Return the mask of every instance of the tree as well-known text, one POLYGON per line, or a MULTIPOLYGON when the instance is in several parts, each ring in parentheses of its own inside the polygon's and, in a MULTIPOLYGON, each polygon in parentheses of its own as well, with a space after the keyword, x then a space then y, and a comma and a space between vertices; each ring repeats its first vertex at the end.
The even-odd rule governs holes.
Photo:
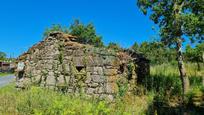
POLYGON ((65 33, 69 33, 69 29, 67 27, 63 27, 59 24, 53 24, 51 27, 46 29, 44 33, 44 37, 47 37, 49 34, 50 33, 55 31, 59 31, 65 33))
POLYGON ((184 41, 188 38, 193 41, 196 40, 203 40, 204 36, 204 17, 203 19, 204 13, 204 9, 203 0, 138 0, 137 3, 138 7, 142 10, 142 12, 146 15, 149 10, 150 15, 150 19, 154 21, 155 23, 159 25, 160 29, 160 33, 161 39, 166 45, 171 46, 175 46, 177 53, 178 69, 179 67, 180 76, 182 83, 183 90, 183 94, 186 94, 189 88, 189 80, 186 74, 186 71, 184 66, 182 50, 182 45, 184 41))
POLYGON ((204 47, 204 43, 200 43, 202 44, 197 44, 195 48, 193 48, 189 45, 186 46, 185 59, 188 61, 197 63, 197 67, 199 72, 201 69, 200 63, 203 62, 204 47))
POLYGON ((98 47, 102 47, 103 46, 102 37, 96 34, 96 31, 94 25, 91 23, 90 23, 86 25, 85 25, 78 20, 75 20, 74 23, 71 24, 70 29, 70 34, 78 37, 78 42, 86 44, 90 44, 98 47))
POLYGON ((152 41, 154 42, 142 42, 141 45, 136 44, 138 43, 134 43, 134 45, 130 48, 137 52, 142 52, 147 58, 151 60, 151 64, 160 64, 174 61, 175 56, 175 52, 174 49, 166 47, 162 42, 156 41, 152 41))
POLYGON ((197 63, 198 71, 200 71, 200 64, 199 64, 201 60, 199 52, 197 48, 193 48, 189 45, 187 45, 186 48, 186 52, 184 54, 186 55, 184 55, 186 60, 188 61, 197 63))
POLYGON ((122 49, 119 44, 112 42, 110 42, 107 47, 107 48, 115 50, 122 50, 122 49))
POLYGON ((204 42, 201 43, 196 46, 196 47, 198 54, 198 55, 200 59, 200 61, 204 63, 204 42))
POLYGON ((140 48, 139 44, 136 42, 135 42, 131 48, 132 49, 137 52, 139 52, 140 48))
POLYGON ((52 27, 46 29, 44 33, 44 37, 47 37, 51 31, 52 32, 57 31, 73 35, 77 37, 78 37, 77 42, 81 42, 80 43, 93 45, 97 47, 101 47, 104 46, 102 41, 102 37, 96 34, 96 31, 94 25, 91 23, 90 23, 86 25, 85 25, 78 20, 75 20, 71 25, 70 27, 63 27, 59 24, 55 24, 51 26, 52 27))
POLYGON ((0 51, 0 60, 5 60, 6 58, 6 54, 5 53, 0 51))

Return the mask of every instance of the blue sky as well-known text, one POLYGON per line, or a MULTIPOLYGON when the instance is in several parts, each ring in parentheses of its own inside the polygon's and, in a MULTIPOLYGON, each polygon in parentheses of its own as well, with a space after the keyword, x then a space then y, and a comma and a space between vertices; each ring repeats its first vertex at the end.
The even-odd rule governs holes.
POLYGON ((136 5, 136 0, 1 0, 0 5, 0 41, 1 39, 0 51, 6 52, 8 56, 17 56, 26 51, 30 47, 36 43, 43 39, 42 34, 45 29, 53 24, 59 24, 67 26, 75 19, 80 19, 84 23, 92 22, 95 26, 98 34, 103 36, 103 41, 107 44, 110 42, 115 42, 119 44, 123 47, 129 47, 135 42, 142 43, 140 42, 151 40, 152 36, 155 36, 156 33, 152 30, 153 23, 148 17, 143 15, 139 10, 136 5))

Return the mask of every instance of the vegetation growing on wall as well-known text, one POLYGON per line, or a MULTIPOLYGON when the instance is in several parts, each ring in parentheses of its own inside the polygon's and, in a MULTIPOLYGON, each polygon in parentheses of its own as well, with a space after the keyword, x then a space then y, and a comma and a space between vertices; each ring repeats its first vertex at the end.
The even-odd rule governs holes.
POLYGON ((72 24, 71 23, 70 27, 63 27, 59 24, 55 24, 49 28, 46 29, 44 33, 44 37, 47 37, 51 31, 52 32, 57 31, 70 34, 76 36, 77 36, 78 39, 76 40, 80 43, 93 45, 97 47, 102 47, 104 46, 102 41, 102 37, 97 34, 96 31, 96 30, 93 24, 92 23, 88 23, 87 25, 84 24, 78 20, 74 20, 72 24))

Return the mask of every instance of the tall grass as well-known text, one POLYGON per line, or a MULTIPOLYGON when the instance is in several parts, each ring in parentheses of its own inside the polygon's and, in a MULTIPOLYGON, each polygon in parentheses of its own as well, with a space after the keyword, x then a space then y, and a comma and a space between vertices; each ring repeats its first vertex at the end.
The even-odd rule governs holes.
MULTIPOLYGON (((172 104, 175 106, 180 103, 181 103, 181 99, 182 87, 181 80, 180 80, 178 67, 174 64, 161 64, 163 65, 159 65, 151 66, 150 72, 152 74, 144 80, 143 83, 149 91, 154 91, 156 95, 155 97, 156 101, 160 101, 165 103, 172 104)), ((185 65, 188 78, 189 76, 190 84, 190 92, 195 89, 198 88, 202 88, 202 80, 204 76, 204 67, 202 66, 203 70, 202 68, 201 71, 197 71, 197 65, 193 63, 188 63, 186 64, 185 65)))
MULTIPOLYGON (((160 78, 157 83, 158 85, 159 83, 161 88, 162 87, 166 85, 168 86, 168 84, 167 83, 172 81, 173 80, 175 81, 173 82, 180 84, 179 81, 180 83, 179 71, 177 66, 176 65, 168 64, 163 64, 161 65, 151 66, 151 67, 150 71, 151 70, 150 74, 151 72, 150 78, 148 78, 149 80, 156 79, 158 79, 154 77, 160 77, 160 78), (166 82, 164 81, 167 80, 166 82)), ((185 64, 187 76, 189 77, 191 88, 193 88, 195 86, 201 86, 202 84, 202 80, 204 77, 204 65, 201 66, 201 71, 198 71, 197 69, 197 65, 193 63, 189 63, 185 64)))
MULTIPOLYGON (((179 77, 179 71, 177 66, 178 65, 169 63, 167 64, 157 65, 151 66, 151 75, 161 74, 167 76, 169 75, 177 77, 178 75, 179 77)), ((198 71, 197 64, 193 63, 186 63, 185 66, 188 78, 189 77, 200 77, 204 75, 204 64, 201 64, 201 71, 198 71)))
POLYGON ((121 98, 117 98, 115 102, 110 102, 102 100, 92 98, 88 98, 84 96, 79 96, 67 94, 65 94, 37 87, 33 87, 27 90, 21 91, 17 91, 14 86, 15 85, 10 85, 1 89, 0 90, 0 114, 5 115, 28 115, 32 114, 37 115, 110 115, 108 114, 115 115, 120 115, 145 114, 148 110, 149 104, 150 106, 153 99, 153 94, 146 95, 142 96, 136 96, 130 95, 128 94, 121 98))

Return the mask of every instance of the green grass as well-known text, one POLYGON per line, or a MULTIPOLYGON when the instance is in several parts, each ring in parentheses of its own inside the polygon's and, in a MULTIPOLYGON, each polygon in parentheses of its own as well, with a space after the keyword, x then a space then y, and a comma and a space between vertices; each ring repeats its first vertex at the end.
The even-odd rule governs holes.
POLYGON ((111 115, 124 115, 141 114, 145 114, 148 110, 149 105, 153 104, 152 103, 153 98, 153 94, 150 93, 149 95, 138 96, 126 95, 122 98, 117 98, 116 101, 111 103, 103 100, 100 100, 92 98, 88 98, 84 96, 80 96, 65 94, 37 87, 33 87, 27 90, 21 91, 17 91, 14 87, 14 85, 10 85, 0 89, 0 114, 7 115, 13 114, 26 115, 34 114, 35 115, 111 115))
MULTIPOLYGON (((152 106, 154 101, 160 102, 176 107, 181 103, 181 92, 182 92, 178 69, 176 65, 168 64, 162 64, 164 65, 151 66, 151 75, 144 80, 143 83, 144 86, 138 86, 137 89, 140 93, 140 96, 137 96, 126 93, 123 97, 117 97, 115 101, 111 103, 105 100, 101 100, 93 98, 88 98, 85 96, 80 96, 62 93, 38 87, 32 87, 26 90, 21 91, 17 91, 14 85, 7 86, 0 89, 0 114, 7 115, 13 114, 20 115, 31 115, 29 114, 38 115, 99 115, 129 115, 136 114, 143 115, 148 113, 152 111, 152 106), (144 89, 147 88, 146 93, 142 92, 146 90, 144 89)), ((204 68, 202 71, 197 71, 196 64, 186 64, 187 75, 189 76, 190 80, 191 88, 189 92, 186 96, 187 98, 186 103, 200 104, 195 101, 199 99, 199 95, 201 98, 204 93, 204 88, 202 85, 202 72, 204 72, 204 68)))
POLYGON ((0 73, 0 77, 5 77, 6 76, 13 75, 13 73, 0 73))
MULTIPOLYGON (((163 65, 159 65, 151 66, 151 75, 155 75, 160 74, 167 76, 175 76, 175 77, 179 76, 179 72, 178 68, 176 64, 175 65, 171 64, 161 64, 163 65)), ((200 76, 204 75, 204 64, 201 64, 201 71, 198 71, 197 69, 197 65, 194 63, 188 63, 186 64, 185 65, 185 66, 188 78, 189 77, 202 77, 200 76)))
MULTIPOLYGON (((143 83, 149 91, 151 91, 155 92, 155 100, 161 102, 163 102, 167 104, 172 106, 176 106, 182 103, 181 99, 182 87, 181 81, 179 75, 179 71, 177 65, 169 64, 164 64, 160 65, 152 66, 151 67, 150 71, 151 75, 145 79, 143 83)), ((185 64, 187 75, 189 78, 190 84, 190 88, 189 93, 195 90, 199 93, 197 90, 201 90, 203 86, 202 85, 202 81, 204 73, 204 68, 203 64, 202 67, 201 71, 197 71, 197 65, 193 63, 187 63, 189 64, 185 64)), ((188 98, 189 96, 187 95, 186 97, 188 98)), ((194 93, 193 93, 193 94, 197 95, 194 93)))
MULTIPOLYGON (((177 66, 176 65, 169 64, 165 64, 161 65, 151 66, 150 72, 151 74, 147 81, 149 81, 148 84, 155 85, 159 84, 158 86, 162 87, 166 85, 167 85, 167 87, 171 87, 167 84, 170 83, 172 87, 173 86, 177 84, 180 85, 181 85, 180 80, 179 71, 177 66), (154 83, 155 80, 158 80, 157 83, 154 83), (176 84, 172 84, 175 83, 177 83, 176 84)), ((201 86, 202 84, 202 80, 204 76, 204 64, 201 64, 201 71, 198 71, 197 69, 197 65, 193 63, 187 63, 189 64, 185 64, 186 72, 190 82, 191 88, 192 88, 196 86, 201 86)))

